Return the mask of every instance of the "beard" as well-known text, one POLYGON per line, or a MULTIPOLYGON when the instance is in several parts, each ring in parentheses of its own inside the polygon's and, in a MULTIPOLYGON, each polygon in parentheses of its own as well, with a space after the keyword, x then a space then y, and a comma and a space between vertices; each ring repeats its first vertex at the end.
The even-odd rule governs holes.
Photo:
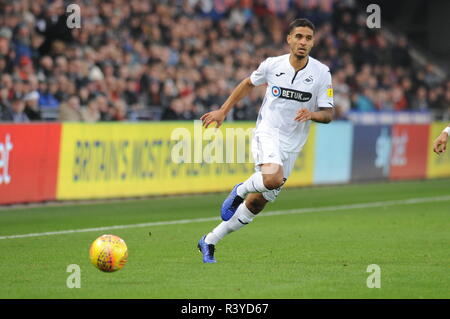
POLYGON ((306 53, 304 54, 294 54, 295 57, 299 60, 305 59, 304 58, 308 55, 306 53))
POLYGON ((301 60, 307 57, 309 53, 309 50, 306 48, 304 49, 305 51, 301 53, 298 52, 298 48, 292 48, 291 51, 297 60, 301 60))
POLYGON ((297 60, 301 60, 307 57, 308 53, 309 52, 304 52, 306 53, 300 54, 295 53, 294 55, 297 60))

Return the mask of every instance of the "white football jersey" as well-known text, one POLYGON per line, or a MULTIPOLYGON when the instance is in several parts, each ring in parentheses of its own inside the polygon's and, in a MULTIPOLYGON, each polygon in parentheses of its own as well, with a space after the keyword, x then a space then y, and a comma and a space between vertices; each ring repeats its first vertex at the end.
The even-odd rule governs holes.
POLYGON ((251 74, 250 79, 253 85, 258 86, 267 83, 267 90, 257 120, 255 134, 273 134, 278 130, 280 150, 287 152, 300 152, 307 139, 310 125, 310 121, 301 123, 294 120, 298 109, 306 108, 311 111, 316 111, 320 108, 333 107, 333 100, 332 81, 329 68, 317 60, 309 56, 306 66, 296 72, 294 68, 289 61, 289 53, 281 56, 268 58, 262 62, 258 68, 251 74))

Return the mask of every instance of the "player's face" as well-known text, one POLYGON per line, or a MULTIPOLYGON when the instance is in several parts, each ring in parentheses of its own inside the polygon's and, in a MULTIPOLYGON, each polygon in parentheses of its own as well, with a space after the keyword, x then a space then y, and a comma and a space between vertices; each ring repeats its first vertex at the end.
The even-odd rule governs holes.
POLYGON ((287 41, 290 47, 291 53, 299 59, 303 59, 304 57, 308 56, 314 44, 314 37, 313 30, 308 27, 295 27, 287 37, 287 41))

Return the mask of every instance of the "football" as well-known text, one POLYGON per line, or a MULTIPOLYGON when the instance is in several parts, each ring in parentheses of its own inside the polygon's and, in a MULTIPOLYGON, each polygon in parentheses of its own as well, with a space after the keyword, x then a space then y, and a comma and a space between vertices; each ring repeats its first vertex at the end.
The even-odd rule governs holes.
POLYGON ((91 262, 95 267, 104 272, 113 272, 122 269, 126 263, 128 258, 128 251, 127 246, 124 240, 116 235, 106 234, 99 237, 91 244, 89 252, 91 262))

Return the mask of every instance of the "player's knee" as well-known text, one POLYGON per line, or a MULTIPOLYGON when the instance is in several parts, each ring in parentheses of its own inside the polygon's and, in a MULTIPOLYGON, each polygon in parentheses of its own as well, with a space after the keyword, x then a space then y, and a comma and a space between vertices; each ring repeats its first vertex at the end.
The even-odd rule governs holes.
POLYGON ((278 188, 283 185, 284 181, 283 176, 273 175, 263 175, 263 182, 265 187, 269 190, 277 189, 278 188))
POLYGON ((251 198, 246 199, 245 204, 250 211, 254 214, 257 214, 263 210, 267 201, 263 199, 259 198, 253 198, 249 197, 251 198))

